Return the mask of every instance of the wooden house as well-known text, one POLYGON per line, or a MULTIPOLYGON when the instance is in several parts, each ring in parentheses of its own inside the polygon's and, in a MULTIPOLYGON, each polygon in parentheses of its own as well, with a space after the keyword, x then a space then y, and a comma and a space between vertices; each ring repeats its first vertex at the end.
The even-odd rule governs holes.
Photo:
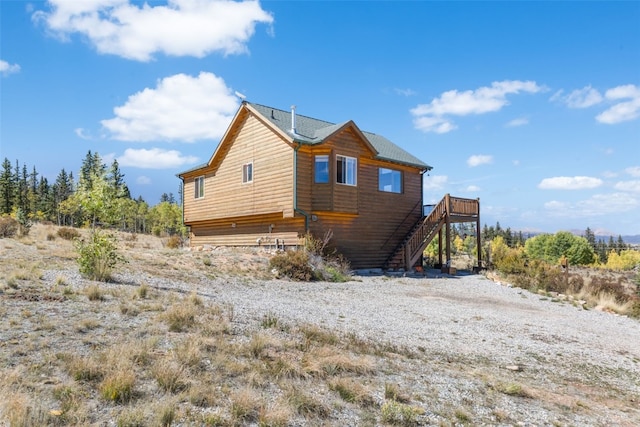
MULTIPOLYGON (((286 111, 244 101, 208 162, 179 174, 183 182, 184 223, 190 228, 190 245, 239 246, 295 246, 308 232, 321 239, 329 229, 333 234, 331 244, 350 261, 353 268, 412 268, 429 242, 439 231, 440 237, 450 211, 444 208, 445 215, 428 222, 423 209, 423 175, 431 167, 380 135, 363 131, 352 121, 336 124, 296 114, 295 107, 286 111)), ((465 204, 478 217, 479 207, 465 204)))

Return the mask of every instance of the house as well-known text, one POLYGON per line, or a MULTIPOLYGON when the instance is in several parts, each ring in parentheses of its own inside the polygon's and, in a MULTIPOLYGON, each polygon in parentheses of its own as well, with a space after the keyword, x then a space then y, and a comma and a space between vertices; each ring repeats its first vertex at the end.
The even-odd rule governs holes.
POLYGON ((417 262, 426 245, 424 237, 408 254, 407 242, 414 235, 429 234, 431 239, 447 224, 438 217, 436 231, 432 225, 419 227, 427 218, 423 213, 423 176, 431 167, 382 136, 362 130, 352 121, 335 124, 297 114, 293 106, 290 112, 244 101, 208 162, 179 174, 183 184, 184 224, 190 227, 190 245, 241 246, 297 246, 308 231, 321 239, 329 229, 333 234, 331 244, 351 262, 352 268, 396 267, 410 268, 417 262))

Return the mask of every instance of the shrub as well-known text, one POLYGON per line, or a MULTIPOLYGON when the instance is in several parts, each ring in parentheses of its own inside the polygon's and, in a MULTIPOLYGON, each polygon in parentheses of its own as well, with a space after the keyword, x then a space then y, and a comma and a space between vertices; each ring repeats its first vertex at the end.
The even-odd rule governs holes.
POLYGON ((127 403, 133 398, 133 390, 135 383, 135 375, 131 369, 122 368, 113 372, 103 380, 99 387, 102 397, 107 400, 119 403, 127 403))
POLYGON ((276 255, 270 259, 269 264, 270 269, 275 270, 280 275, 298 281, 309 281, 314 278, 313 271, 309 263, 309 254, 305 251, 287 251, 276 255))
POLYGON ((66 240, 73 240, 80 237, 80 234, 76 229, 68 227, 63 227, 58 229, 57 234, 60 237, 66 240))
POLYGON ((171 249, 175 249, 179 248, 183 246, 183 242, 181 237, 177 235, 172 235, 174 236, 169 237, 166 243, 166 247, 167 247, 171 249))
POLYGON ((388 424, 406 426, 414 426, 417 422, 417 413, 416 409, 408 405, 391 400, 383 404, 381 408, 381 413, 382 421, 388 424))
POLYGON ((91 232, 88 243, 83 240, 76 240, 76 247, 78 254, 78 262, 81 275, 91 280, 108 281, 111 277, 111 273, 117 264, 125 261, 117 252, 116 238, 111 234, 107 234, 99 230, 91 232))
POLYGON ((18 230, 18 222, 10 216, 2 216, 0 219, 0 238, 10 238, 15 236, 18 230))
POLYGON ((33 224, 26 214, 22 209, 18 208, 15 214, 16 220, 19 226, 18 228, 20 236, 26 236, 28 235, 33 224))
POLYGON ((347 260, 334 249, 328 249, 328 243, 332 236, 331 229, 325 235, 323 239, 317 239, 310 234, 305 237, 305 246, 304 250, 296 251, 288 251, 278 254, 271 258, 269 265, 271 270, 277 272, 279 276, 287 277, 293 280, 300 281, 321 280, 333 282, 344 282, 350 280, 350 266, 347 260))
POLYGON ((46 240, 49 241, 54 241, 56 239, 56 235, 52 233, 48 233, 46 237, 46 240))
POLYGON ((506 248, 499 258, 494 260, 496 269, 502 273, 507 274, 521 274, 526 272, 526 268, 527 262, 523 252, 521 249, 516 249, 506 248))

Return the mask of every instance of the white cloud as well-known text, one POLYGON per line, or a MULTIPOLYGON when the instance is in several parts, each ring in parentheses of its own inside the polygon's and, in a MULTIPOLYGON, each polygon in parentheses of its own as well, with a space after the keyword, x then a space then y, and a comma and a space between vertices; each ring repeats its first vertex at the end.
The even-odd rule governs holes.
POLYGON ((489 164, 493 162, 493 156, 489 155, 472 155, 467 159, 467 163, 469 167, 474 167, 485 164, 489 164))
POLYGON ((448 177, 445 175, 436 175, 434 176, 428 176, 424 178, 424 185, 423 190, 440 190, 445 187, 448 182, 448 177))
POLYGON ((396 94, 407 97, 416 95, 418 93, 413 90, 408 88, 406 89, 395 88, 394 90, 396 94))
POLYGON ((477 192, 481 190, 479 186, 474 185, 470 185, 466 187, 465 191, 468 192, 477 192))
POLYGON ((524 118, 517 118, 510 121, 505 125, 508 127, 517 127, 525 125, 529 123, 529 120, 530 119, 522 117, 524 118))
POLYGON ((588 199, 572 203, 553 201, 549 202, 544 205, 550 215, 557 217, 592 217, 631 211, 640 207, 640 201, 629 196, 629 193, 612 193, 610 194, 597 194, 588 199))
POLYGON ((605 95, 606 99, 611 101, 628 100, 623 102, 619 102, 609 108, 597 116, 596 119, 599 123, 612 124, 633 120, 640 117, 640 87, 631 84, 616 87, 606 91, 605 95))
POLYGON ((628 174, 634 177, 640 177, 640 166, 636 166, 634 167, 630 167, 625 169, 624 171, 628 174))
POLYGON ((165 78, 159 81, 155 89, 147 89, 130 96, 124 105, 114 108, 115 118, 101 121, 102 125, 111 133, 114 139, 126 141, 148 141, 165 140, 191 142, 203 139, 217 139, 223 135, 239 105, 239 101, 223 80, 211 73, 203 72, 196 78, 184 74, 180 74, 165 78))
POLYGON ((561 90, 555 93, 551 98, 552 101, 559 101, 565 103, 570 108, 578 109, 591 107, 592 106, 598 104, 603 101, 603 98, 599 91, 593 88, 589 85, 581 89, 577 89, 565 96, 562 95, 563 91, 561 90))
POLYGON ((572 190, 591 189, 596 188, 602 185, 602 180, 598 178, 582 176, 566 177, 559 177, 545 178, 538 184, 538 188, 542 189, 563 190, 572 190))
POLYGON ((74 128, 74 133, 80 138, 85 140, 89 140, 93 138, 87 133, 86 133, 85 129, 81 128, 76 128, 75 130, 74 128))
POLYGON ((445 92, 439 97, 434 99, 428 104, 420 104, 409 111, 414 117, 414 125, 417 129, 427 132, 445 133, 457 128, 447 116, 464 116, 474 114, 481 114, 498 111, 510 103, 505 97, 510 94, 517 94, 521 92, 536 93, 546 89, 531 81, 502 81, 492 83, 491 87, 481 87, 475 90, 469 90, 461 92, 454 90, 445 92))
POLYGON ((153 182, 152 181, 149 177, 142 175, 143 176, 139 176, 136 180, 136 183, 140 185, 149 185, 153 182))
POLYGON ((615 184, 614 187, 617 190, 631 192, 636 192, 640 193, 640 180, 631 180, 629 181, 620 181, 615 184))
POLYGON ((38 11, 33 14, 34 21, 44 23, 49 31, 62 39, 68 39, 70 35, 77 33, 86 37, 100 53, 117 55, 126 58, 141 61, 150 61, 154 53, 160 52, 172 56, 189 56, 202 57, 217 51, 227 55, 247 52, 246 44, 253 34, 257 23, 273 24, 273 16, 262 9, 258 1, 205 0, 169 0, 167 5, 153 5, 153 3, 135 4, 127 0, 105 0, 83 1, 49 0, 51 11, 38 11))
POLYGON ((21 68, 20 65, 16 64, 11 64, 6 61, 2 60, 0 60, 0 72, 2 75, 7 76, 10 74, 19 72, 21 68))
POLYGON ((192 156, 183 156, 179 151, 173 150, 166 150, 158 148, 153 148, 149 149, 126 149, 123 155, 117 158, 120 165, 145 169, 166 169, 173 168, 187 164, 192 164, 197 162, 199 158, 192 156))

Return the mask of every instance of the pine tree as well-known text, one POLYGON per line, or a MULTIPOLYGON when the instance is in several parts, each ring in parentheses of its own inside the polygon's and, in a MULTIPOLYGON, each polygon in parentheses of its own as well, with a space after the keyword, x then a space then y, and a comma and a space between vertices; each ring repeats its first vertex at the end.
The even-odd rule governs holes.
POLYGON ((12 165, 8 158, 5 158, 2 164, 2 170, 0 173, 0 215, 5 214, 10 214, 12 210, 15 192, 13 175, 12 170, 12 165))
POLYGON ((116 197, 120 198, 122 197, 130 199, 131 197, 129 189, 124 180, 124 175, 120 169, 117 159, 114 159, 110 168, 108 177, 108 181, 113 188, 115 193, 116 197))
POLYGON ((584 236, 585 238, 594 249, 596 248, 596 239, 595 235, 592 230, 588 227, 587 228, 585 231, 584 236))

